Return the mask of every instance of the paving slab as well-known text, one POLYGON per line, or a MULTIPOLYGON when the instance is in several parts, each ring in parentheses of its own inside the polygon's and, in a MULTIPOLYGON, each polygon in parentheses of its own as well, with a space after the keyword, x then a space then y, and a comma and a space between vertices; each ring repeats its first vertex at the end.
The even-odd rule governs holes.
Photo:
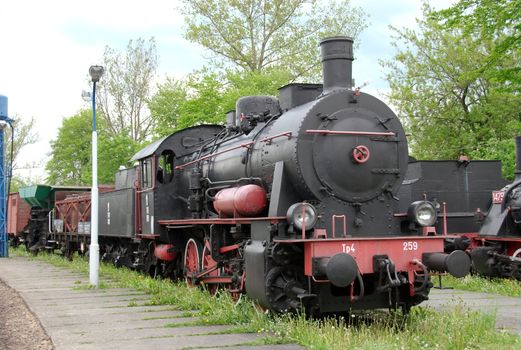
POLYGON ((421 306, 428 307, 440 310, 451 310, 457 305, 461 305, 475 311, 490 313, 496 315, 496 327, 513 333, 521 335, 521 297, 510 297, 492 294, 457 290, 453 289, 431 289, 429 300, 422 303, 421 306))
POLYGON ((82 289, 81 285, 88 285, 88 279, 84 275, 37 261, 33 261, 26 258, 15 257, 7 259, 0 259, 0 278, 7 284, 18 291, 29 307, 37 316, 54 343, 56 350, 126 349, 124 350, 201 348, 228 349, 276 349, 285 350, 304 349, 296 345, 254 346, 260 343, 267 334, 245 333, 228 333, 234 326, 191 326, 197 319, 193 317, 186 317, 186 312, 173 309, 172 305, 146 305, 150 298, 147 294, 128 288, 115 288, 96 290, 82 289))
MULTIPOLYGON (((250 343, 262 340, 262 335, 254 334, 212 334, 210 335, 175 336, 159 338, 147 338, 147 349, 153 349, 157 348, 166 349, 189 349, 205 348, 216 345, 218 349, 227 349, 231 346, 246 344, 251 345, 243 348, 246 349, 257 349, 250 343)), ((143 350, 143 347, 139 345, 140 339, 124 339, 115 341, 98 342, 95 340, 69 347, 69 349, 80 350, 93 350, 100 349, 100 345, 105 349, 143 350)), ((277 349, 271 345, 270 349, 277 349)))

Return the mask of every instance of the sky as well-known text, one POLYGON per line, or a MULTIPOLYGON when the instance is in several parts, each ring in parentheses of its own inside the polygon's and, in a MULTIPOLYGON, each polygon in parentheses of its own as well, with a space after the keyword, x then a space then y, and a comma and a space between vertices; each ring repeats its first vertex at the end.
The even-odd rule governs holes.
MULTIPOLYGON (((0 5, 0 15, 2 26, 0 38, 0 94, 7 96, 9 100, 9 114, 10 118, 26 120, 33 117, 35 121, 34 129, 38 132, 38 142, 23 149, 18 159, 17 164, 38 164, 35 168, 17 170, 16 175, 45 180, 44 166, 50 155, 50 141, 55 139, 63 119, 76 113, 87 105, 81 97, 82 90, 90 91, 88 70, 91 65, 100 63, 106 46, 123 52, 130 39, 154 37, 157 45, 159 64, 156 83, 168 76, 180 78, 208 63, 208 53, 202 48, 183 39, 183 19, 176 0, 92 0, 88 1, 66 0, 1 0, 0 5)), ((384 100, 388 85, 383 78, 384 72, 377 61, 392 58, 395 50, 391 45, 391 32, 388 26, 415 28, 416 18, 421 17, 422 0, 352 0, 352 4, 361 7, 369 16, 369 27, 361 34, 353 65, 353 76, 357 84, 369 82, 364 90, 384 100)), ((438 8, 448 7, 455 0, 430 1, 438 8)))

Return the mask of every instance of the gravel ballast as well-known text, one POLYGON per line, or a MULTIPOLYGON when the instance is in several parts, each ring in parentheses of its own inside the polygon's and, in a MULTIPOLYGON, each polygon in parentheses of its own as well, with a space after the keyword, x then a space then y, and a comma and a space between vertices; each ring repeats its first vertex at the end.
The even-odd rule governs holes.
POLYGON ((0 278, 0 348, 3 350, 21 350, 30 349, 47 350, 54 349, 53 343, 42 327, 38 319, 28 308, 26 304, 16 291, 9 287, 0 278))

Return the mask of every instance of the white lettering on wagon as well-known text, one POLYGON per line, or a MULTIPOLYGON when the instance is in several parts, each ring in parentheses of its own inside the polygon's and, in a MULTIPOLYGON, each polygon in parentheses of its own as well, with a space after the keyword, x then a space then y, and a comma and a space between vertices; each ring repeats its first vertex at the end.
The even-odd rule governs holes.
POLYGON ((414 241, 406 241, 402 243, 403 245, 403 250, 406 251, 414 251, 418 250, 418 242, 414 241))
POLYGON ((354 243, 350 244, 350 245, 346 243, 342 243, 342 252, 347 254, 354 253, 356 251, 354 243))

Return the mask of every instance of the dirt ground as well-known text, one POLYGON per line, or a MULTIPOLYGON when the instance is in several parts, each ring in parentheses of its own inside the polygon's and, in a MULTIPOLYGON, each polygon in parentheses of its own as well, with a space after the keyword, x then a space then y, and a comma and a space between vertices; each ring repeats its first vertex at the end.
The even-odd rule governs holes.
POLYGON ((9 287, 0 279, 0 349, 5 350, 30 350, 34 349, 43 350, 47 350, 54 349, 52 341, 46 334, 39 321, 26 305, 24 301, 17 292, 9 287))

